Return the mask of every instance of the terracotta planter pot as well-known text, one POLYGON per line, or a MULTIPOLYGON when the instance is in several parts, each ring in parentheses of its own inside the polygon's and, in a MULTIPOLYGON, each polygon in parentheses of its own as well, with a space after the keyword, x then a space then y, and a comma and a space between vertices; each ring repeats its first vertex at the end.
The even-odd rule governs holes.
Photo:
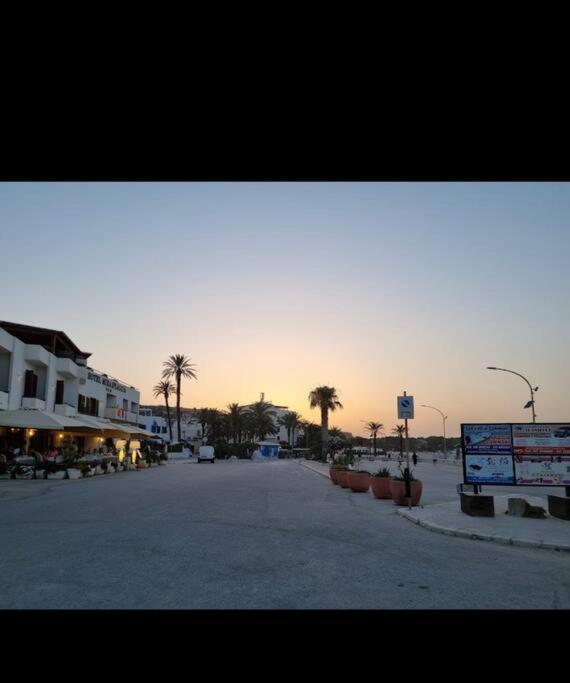
MULTIPOLYGON (((390 482, 390 488, 393 500, 396 505, 407 505, 405 494, 405 483, 402 481, 397 481, 392 479, 390 482)), ((422 481, 411 481, 411 505, 414 506, 418 505, 422 494, 422 481)))
POLYGON ((348 472, 347 470, 337 470, 336 475, 336 480, 339 485, 343 488, 348 488, 347 476, 348 472))
POLYGON ((336 478, 336 472, 337 472, 336 468, 331 468, 333 467, 329 468, 329 474, 330 478, 333 483, 333 484, 338 485, 338 482, 336 478))
POLYGON ((375 497, 379 499, 392 499, 391 488, 391 479, 388 477, 379 478, 381 477, 371 477, 370 481, 371 487, 372 492, 375 497))
POLYGON ((346 477, 349 488, 354 492, 366 492, 369 490, 370 482, 370 474, 366 473, 356 472, 348 472, 346 477))

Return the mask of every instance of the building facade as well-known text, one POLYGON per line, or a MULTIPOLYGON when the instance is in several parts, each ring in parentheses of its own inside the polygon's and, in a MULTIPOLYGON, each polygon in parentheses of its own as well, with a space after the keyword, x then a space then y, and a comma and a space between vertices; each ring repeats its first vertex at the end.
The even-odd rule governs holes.
POLYGON ((14 323, 0 321, 0 411, 34 410, 72 418, 85 416, 120 425, 138 425, 139 416, 140 392, 134 387, 87 365, 90 353, 81 351, 64 332, 14 323))
POLYGON ((170 440, 167 420, 163 417, 159 415, 154 415, 152 408, 140 407, 138 415, 138 426, 143 429, 159 436, 166 441, 170 440))

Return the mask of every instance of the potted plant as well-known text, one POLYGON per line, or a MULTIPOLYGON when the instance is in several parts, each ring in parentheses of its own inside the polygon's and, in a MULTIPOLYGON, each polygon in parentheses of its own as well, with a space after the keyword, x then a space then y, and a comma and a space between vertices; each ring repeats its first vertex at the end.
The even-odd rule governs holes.
MULTIPOLYGON (((407 503, 405 492, 405 479, 402 471, 400 467, 401 475, 393 478, 390 481, 390 489, 392 498, 396 505, 406 505, 407 503)), ((422 482, 414 478, 411 471, 409 475, 410 481, 411 503, 412 507, 418 505, 422 494, 422 482)))
POLYGON ((391 499, 391 487, 390 489, 391 474, 389 468, 381 468, 378 472, 371 476, 370 484, 373 495, 378 499, 391 499))
POLYGON ((81 478, 82 474, 79 460, 81 455, 76 448, 68 448, 63 450, 63 466, 66 470, 68 479, 77 479, 81 478))
POLYGON ((338 466, 335 471, 336 481, 342 488, 348 488, 348 484, 347 477, 349 470, 348 466, 338 466))
POLYGON ((366 492, 369 490, 370 482, 370 472, 363 470, 348 470, 346 476, 348 487, 354 492, 366 492))
POLYGON ((338 470, 343 470, 347 469, 347 461, 345 456, 341 455, 334 456, 334 458, 329 468, 329 474, 331 481, 335 484, 339 484, 338 480, 336 475, 338 470))

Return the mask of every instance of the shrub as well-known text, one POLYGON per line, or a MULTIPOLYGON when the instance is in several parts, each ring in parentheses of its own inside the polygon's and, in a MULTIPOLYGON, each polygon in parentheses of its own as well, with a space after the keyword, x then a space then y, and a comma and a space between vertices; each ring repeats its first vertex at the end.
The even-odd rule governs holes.
POLYGON ((373 476, 379 478, 389 478, 391 477, 391 473, 389 469, 387 468, 380 468, 379 471, 372 475, 373 476))

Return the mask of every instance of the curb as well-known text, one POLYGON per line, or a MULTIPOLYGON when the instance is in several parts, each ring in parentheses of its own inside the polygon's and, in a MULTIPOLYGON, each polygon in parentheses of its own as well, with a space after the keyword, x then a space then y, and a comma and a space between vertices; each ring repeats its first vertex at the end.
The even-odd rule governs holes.
POLYGON ((562 552, 570 552, 570 544, 551 543, 542 541, 531 541, 492 534, 468 532, 454 527, 445 527, 436 523, 420 519, 411 515, 407 510, 397 509, 397 514, 420 526, 434 532, 446 535, 476 540, 480 540, 497 543, 505 545, 511 545, 529 548, 540 548, 562 552))
POLYGON ((330 478, 329 474, 320 470, 316 469, 313 467, 309 465, 304 462, 298 461, 299 465, 304 467, 330 480, 330 478))

